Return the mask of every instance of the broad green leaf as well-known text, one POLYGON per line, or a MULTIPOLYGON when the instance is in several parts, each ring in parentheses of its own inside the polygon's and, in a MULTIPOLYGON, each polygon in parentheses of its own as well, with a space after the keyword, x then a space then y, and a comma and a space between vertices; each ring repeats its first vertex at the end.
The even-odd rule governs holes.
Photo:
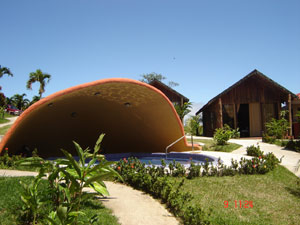
POLYGON ((109 196, 109 192, 108 192, 107 188, 97 183, 94 183, 89 186, 92 188, 98 193, 103 196, 109 196))
POLYGON ((95 156, 100 149, 100 146, 103 139, 105 135, 106 134, 101 134, 98 139, 95 145, 94 150, 94 154, 95 156))
POLYGON ((73 141, 75 147, 78 154, 79 159, 81 166, 84 166, 85 164, 84 152, 81 147, 77 142, 73 141))
POLYGON ((70 153, 62 149, 61 150, 70 162, 73 167, 76 171, 79 177, 81 177, 81 171, 79 166, 77 162, 72 156, 70 153))
POLYGON ((106 174, 99 174, 101 175, 96 175, 92 177, 87 180, 84 186, 88 186, 92 183, 96 181, 100 180, 100 181, 108 175, 106 174))
POLYGON ((51 225, 59 225, 55 220, 49 217, 45 218, 47 220, 51 223, 51 225))
POLYGON ((91 160, 90 161, 87 166, 87 169, 90 169, 91 166, 94 165, 97 160, 98 159, 94 158, 91 160))
POLYGON ((67 218, 67 207, 65 207, 61 205, 60 205, 57 210, 57 214, 60 220, 61 221, 65 221, 67 218))

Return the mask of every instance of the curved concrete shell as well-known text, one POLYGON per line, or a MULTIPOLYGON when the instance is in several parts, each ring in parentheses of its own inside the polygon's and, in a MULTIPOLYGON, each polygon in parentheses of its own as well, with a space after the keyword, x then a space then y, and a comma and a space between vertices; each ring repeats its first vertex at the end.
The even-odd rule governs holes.
MULTIPOLYGON (((42 157, 61 156, 61 148, 65 149, 75 154, 74 147, 72 141, 76 141, 84 148, 88 147, 92 148, 101 132, 106 134, 102 144, 102 153, 108 153, 131 152, 164 152, 166 147, 185 134, 179 118, 172 104, 166 96, 157 89, 147 84, 138 81, 127 79, 114 79, 106 79, 80 85, 53 94, 41 100, 26 110, 18 119, 12 127, 7 133, 0 144, 0 151, 7 147, 10 153, 16 154, 26 147, 32 150, 37 148, 39 153, 42 157)), ((182 151, 191 150, 184 138, 169 149, 169 151, 182 151)))

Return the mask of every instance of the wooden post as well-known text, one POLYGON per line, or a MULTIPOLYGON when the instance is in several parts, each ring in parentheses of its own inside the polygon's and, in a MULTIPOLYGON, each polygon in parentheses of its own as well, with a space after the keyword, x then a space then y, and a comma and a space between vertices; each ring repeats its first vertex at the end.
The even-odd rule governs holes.
POLYGON ((183 106, 184 102, 183 103, 183 98, 181 96, 181 108, 183 106))
POLYGON ((289 134, 290 138, 292 135, 292 109, 291 104, 292 100, 291 98, 291 94, 289 94, 288 99, 288 103, 289 117, 289 126, 290 124, 289 134))
POLYGON ((222 106, 222 100, 220 97, 218 102, 219 104, 219 116, 220 128, 223 128, 223 121, 222 106))
POLYGON ((233 111, 234 117, 234 129, 237 129, 237 117, 236 113, 237 115, 236 110, 236 105, 234 102, 233 107, 233 109, 234 113, 233 111))

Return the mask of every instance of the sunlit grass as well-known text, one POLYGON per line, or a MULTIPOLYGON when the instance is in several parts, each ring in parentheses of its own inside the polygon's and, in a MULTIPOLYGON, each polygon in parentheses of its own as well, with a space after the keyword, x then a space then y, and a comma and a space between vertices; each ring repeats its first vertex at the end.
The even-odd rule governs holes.
MULTIPOLYGON (((213 140, 209 139, 200 139, 196 138, 198 139, 194 139, 194 143, 200 142, 205 144, 202 149, 202 150, 207 151, 214 151, 227 152, 231 152, 241 147, 241 145, 233 143, 228 143, 224 145, 217 145, 213 140)), ((191 143, 191 139, 189 138, 188 137, 188 142, 191 143)))
POLYGON ((210 208, 212 212, 211 216, 212 224, 222 224, 227 225, 234 224, 238 225, 243 224, 273 224, 277 225, 286 224, 300 224, 300 215, 299 211, 300 205, 300 179, 282 166, 278 166, 275 170, 263 175, 247 175, 219 177, 201 177, 186 181, 183 187, 186 191, 193 193, 193 203, 200 204, 203 208, 208 210, 210 208), (243 204, 241 209, 239 203, 240 199, 244 204, 244 201, 252 201, 254 208, 244 208, 243 204), (224 201, 228 201, 228 208, 225 208, 224 201), (235 201, 237 201, 237 208, 235 208, 235 201))
POLYGON ((2 135, 6 134, 6 133, 12 125, 7 125, 3 127, 0 127, 0 135, 2 135))
MULTIPOLYGON (((22 211, 21 207, 21 203, 22 203, 20 198, 22 190, 21 186, 18 181, 21 181, 28 184, 32 181, 33 177, 0 177, 0 224, 7 225, 23 224, 20 220, 20 216, 22 211)), ((95 214, 99 215, 99 221, 93 224, 111 225, 110 224, 114 225, 118 225, 117 218, 113 216, 111 211, 103 206, 100 200, 94 199, 88 199, 82 203, 82 209, 81 211, 85 213, 87 218, 91 218, 95 214)), ((45 179, 42 184, 45 189, 47 186, 47 182, 45 179)), ((48 205, 45 205, 45 211, 51 211, 48 205)))

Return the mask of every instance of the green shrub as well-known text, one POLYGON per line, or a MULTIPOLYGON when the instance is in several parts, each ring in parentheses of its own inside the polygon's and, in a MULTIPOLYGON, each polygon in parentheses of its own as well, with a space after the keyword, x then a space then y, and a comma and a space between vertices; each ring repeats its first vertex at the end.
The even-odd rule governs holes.
POLYGON ((247 155, 251 156, 255 156, 258 157, 263 155, 263 153, 260 149, 260 147, 258 144, 256 148, 254 145, 250 145, 252 146, 248 146, 246 152, 247 150, 247 155))
POLYGON ((289 140, 286 144, 286 146, 285 144, 286 149, 293 150, 297 152, 300 152, 300 140, 289 140))
POLYGON ((228 125, 226 124, 222 127, 224 128, 218 128, 215 130, 214 137, 215 142, 216 140, 217 145, 225 145, 230 138, 240 138, 240 133, 238 127, 237 129, 233 129, 228 125))
POLYGON ((217 145, 225 145, 227 142, 231 137, 231 131, 225 128, 217 128, 215 131, 214 136, 213 138, 217 145))
POLYGON ((285 115, 286 115, 288 111, 282 111, 280 114, 280 119, 278 119, 272 118, 270 122, 265 123, 265 126, 267 131, 267 135, 276 139, 283 139, 287 133, 289 124, 287 120, 285 119, 285 115))

